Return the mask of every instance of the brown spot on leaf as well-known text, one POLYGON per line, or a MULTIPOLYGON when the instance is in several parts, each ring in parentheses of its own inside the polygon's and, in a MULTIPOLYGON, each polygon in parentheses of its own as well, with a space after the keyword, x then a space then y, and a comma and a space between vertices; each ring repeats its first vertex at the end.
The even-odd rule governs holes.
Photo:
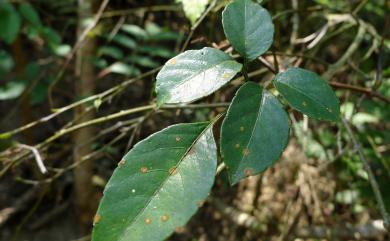
POLYGON ((191 148, 188 152, 188 153, 186 154, 191 155, 195 152, 195 148, 191 148))
POLYGON ((171 175, 175 175, 177 172, 177 168, 175 167, 173 167, 169 169, 169 174, 171 175))
POLYGON ((149 217, 148 216, 145 220, 145 224, 151 224, 152 223, 152 219, 149 217))
POLYGON ((246 177, 252 176, 253 174, 253 169, 251 168, 245 168, 244 173, 246 177))
POLYGON ((184 232, 184 228, 182 227, 176 227, 175 230, 175 232, 180 233, 184 232))
POLYGON ((140 171, 142 172, 140 173, 147 173, 149 169, 146 167, 141 167, 140 171))

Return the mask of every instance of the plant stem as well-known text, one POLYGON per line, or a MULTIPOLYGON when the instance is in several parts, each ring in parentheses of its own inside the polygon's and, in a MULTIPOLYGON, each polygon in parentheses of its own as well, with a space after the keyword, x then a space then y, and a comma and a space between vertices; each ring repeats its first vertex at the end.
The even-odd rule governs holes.
POLYGON ((249 81, 248 68, 248 60, 246 59, 244 59, 243 69, 242 72, 244 76, 245 81, 249 81))
POLYGON ((182 47, 180 52, 186 51, 185 50, 188 46, 193 35, 195 31, 205 18, 211 11, 215 6, 218 1, 219 0, 214 0, 209 6, 206 10, 193 26, 192 26, 189 34, 187 38, 182 47))
POLYGON ((364 168, 368 175, 368 179, 372 188, 373 191, 381 214, 383 218, 385 228, 387 229, 388 233, 390 233, 390 224, 389 215, 387 212, 384 201, 374 174, 369 163, 369 162, 364 154, 360 143, 353 132, 351 127, 348 122, 345 118, 342 118, 342 122, 355 147, 358 152, 360 158, 363 163, 364 168))

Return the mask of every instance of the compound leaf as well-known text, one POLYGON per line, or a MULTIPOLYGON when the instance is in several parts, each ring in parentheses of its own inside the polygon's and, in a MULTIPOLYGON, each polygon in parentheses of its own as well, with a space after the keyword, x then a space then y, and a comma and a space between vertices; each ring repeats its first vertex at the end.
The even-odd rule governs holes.
POLYGON ((248 82, 241 87, 237 92, 229 108, 225 119, 222 126, 221 139, 221 149, 224 161, 228 169, 229 178, 232 185, 236 183, 245 177, 254 175, 263 171, 274 163, 281 155, 288 142, 289 128, 288 117, 279 101, 271 94, 267 91, 262 89, 258 84, 252 82, 248 82))
POLYGON ((236 0, 228 5, 223 12, 222 21, 225 34, 236 51, 242 56, 248 60, 254 60, 268 50, 272 44, 274 32, 274 26, 272 22, 272 18, 268 11, 259 5, 251 0, 236 0))
POLYGON ((189 50, 169 60, 160 71, 157 76, 156 90, 157 94, 157 101, 159 106, 165 103, 184 103, 194 101, 210 94, 217 90, 232 79, 241 69, 242 65, 233 60, 229 55, 219 50, 212 48, 206 47, 200 50, 189 50))
POLYGON ((94 221, 93 241, 154 241, 163 240, 167 237, 178 227, 183 226, 196 211, 208 195, 214 181, 217 160, 216 145, 213 137, 212 124, 206 123, 196 123, 194 124, 180 124, 172 126, 152 135, 135 146, 123 159, 119 164, 107 185, 94 221))
POLYGON ((274 78, 273 83, 276 88, 292 107, 305 114, 310 117, 322 120, 337 121, 339 120, 340 112, 339 100, 330 86, 315 73, 301 68, 289 68, 286 72, 280 73, 274 78))

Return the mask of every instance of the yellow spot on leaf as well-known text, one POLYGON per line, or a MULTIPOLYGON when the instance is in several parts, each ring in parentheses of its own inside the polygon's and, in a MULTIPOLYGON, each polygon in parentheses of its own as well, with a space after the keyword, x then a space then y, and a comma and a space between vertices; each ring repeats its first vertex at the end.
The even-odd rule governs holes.
POLYGON ((147 173, 148 172, 148 168, 146 167, 141 167, 141 170, 140 168, 141 173, 147 173))
POLYGON ((152 219, 149 217, 148 216, 145 220, 146 225, 147 224, 151 224, 152 223, 152 219))
POLYGON ((235 148, 238 148, 236 149, 240 148, 240 144, 236 143, 238 144, 235 144, 235 148))
POLYGON ((164 216, 160 216, 162 217, 160 218, 162 222, 167 222, 169 219, 169 215, 162 215, 164 216))
POLYGON ((242 126, 240 128, 241 133, 242 132, 246 129, 242 126))
POLYGON ((303 106, 307 106, 307 104, 305 101, 303 102, 302 103, 303 106))
POLYGON ((94 223, 94 225, 100 222, 102 218, 101 215, 97 214, 94 216, 93 225, 94 223))
POLYGON ((174 65, 178 64, 177 63, 177 60, 175 59, 173 59, 169 61, 169 64, 174 65))
POLYGON ((250 150, 247 148, 245 148, 242 153, 243 153, 243 156, 248 156, 250 154, 250 150))
POLYGON ((181 138, 180 137, 176 137, 176 141, 179 142, 181 141, 181 138))
POLYGON ((202 207, 204 205, 205 201, 206 200, 199 200, 197 203, 198 208, 199 207, 202 207))
POLYGON ((126 160, 122 159, 118 164, 118 167, 121 167, 125 164, 126 160))
POLYGON ((334 112, 329 108, 327 108, 327 111, 330 113, 334 112))
POLYGON ((225 73, 223 76, 223 78, 227 79, 228 77, 229 79, 230 75, 229 73, 225 73))

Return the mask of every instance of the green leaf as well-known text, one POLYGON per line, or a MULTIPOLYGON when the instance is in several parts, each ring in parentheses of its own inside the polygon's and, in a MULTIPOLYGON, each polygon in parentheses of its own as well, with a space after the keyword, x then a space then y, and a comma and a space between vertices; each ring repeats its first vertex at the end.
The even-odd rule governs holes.
POLYGON ((209 0, 176 0, 176 2, 180 3, 180 1, 183 5, 183 9, 187 18, 191 21, 191 24, 195 24, 196 22, 205 10, 209 2, 209 0))
POLYGON ((44 37, 49 44, 54 45, 60 45, 61 43, 61 38, 59 34, 53 29, 48 27, 44 27, 42 30, 43 37, 44 37))
POLYGON ((102 99, 100 98, 99 98, 95 100, 93 104, 94 104, 95 109, 98 110, 100 107, 102 103, 102 99))
POLYGON ((23 92, 26 86, 27 85, 23 82, 19 80, 11 80, 13 81, 8 81, 4 86, 0 86, 0 100, 7 100, 16 98, 20 96, 23 92))
POLYGON ((7 52, 4 50, 0 50, 0 75, 4 75, 11 71, 13 68, 15 64, 15 63, 12 56, 7 52))
POLYGON ((200 50, 189 50, 173 58, 167 62, 157 76, 156 88, 158 105, 161 105, 165 103, 184 103, 196 100, 211 94, 228 82, 241 70, 242 65, 233 60, 228 54, 216 49, 207 47, 200 50))
POLYGON ((39 15, 33 7, 32 5, 26 2, 22 2, 20 5, 19 10, 22 16, 30 23, 36 27, 41 27, 42 25, 41 19, 40 19, 39 15))
POLYGON ((120 48, 113 46, 103 46, 98 49, 98 56, 108 56, 113 58, 117 60, 119 60, 123 59, 124 55, 122 50, 120 48))
POLYGON ((131 55, 125 59, 125 61, 130 63, 139 65, 144 67, 151 68, 155 68, 159 66, 159 63, 155 61, 151 58, 145 56, 135 55, 131 55))
POLYGON ((6 43, 11 44, 16 38, 19 32, 19 30, 21 26, 21 21, 20 17, 18 13, 15 9, 12 4, 6 3, 1 3, 0 6, 0 24, 1 28, 0 33, 0 39, 4 40, 6 43))
POLYGON ((139 46, 137 49, 139 52, 147 54, 151 56, 163 57, 164 58, 170 58, 176 54, 172 51, 166 48, 158 46, 139 46))
POLYGON ((120 62, 116 62, 114 63, 105 69, 105 72, 108 73, 113 73, 125 75, 129 76, 131 75, 133 76, 138 75, 140 74, 140 70, 133 66, 120 62))
POLYGON ((121 30, 129 34, 130 34, 139 39, 146 39, 147 37, 147 32, 143 29, 140 27, 136 25, 127 24, 123 24, 125 25, 122 25, 121 30))
POLYGON ((274 78, 273 83, 277 89, 284 97, 292 107, 305 114, 310 117, 322 120, 337 121, 339 120, 340 112, 339 100, 330 86, 315 73, 301 68, 289 68, 286 72, 280 73, 274 78))
POLYGON ((271 94, 267 91, 262 89, 259 85, 252 82, 248 82, 241 87, 237 92, 229 108, 225 119, 222 125, 221 140, 221 151, 223 156, 223 160, 226 164, 231 184, 235 184, 243 178, 249 176, 257 174, 263 171, 279 159, 288 142, 289 130, 288 117, 279 101, 271 94))
POLYGON ((123 46, 130 49, 135 49, 137 47, 137 43, 131 38, 125 35, 121 34, 116 34, 112 40, 117 43, 122 45, 123 46))
POLYGON ((63 57, 67 55, 71 52, 71 46, 66 44, 53 44, 49 43, 49 47, 50 49, 55 55, 63 57))
POLYGON ((148 22, 145 26, 145 30, 149 38, 154 36, 160 34, 163 30, 160 26, 155 23, 151 22, 148 22))
POLYGON ((184 225, 196 211, 207 196, 213 184, 216 170, 217 157, 216 146, 213 136, 212 127, 209 123, 196 123, 194 124, 180 124, 172 126, 152 135, 135 146, 121 161, 107 185, 94 221, 94 228, 92 236, 92 241, 154 241, 163 240, 171 234, 176 228, 184 225))
POLYGON ((236 0, 227 6, 223 12, 223 17, 222 19, 224 31, 229 41, 237 52, 242 56, 248 60, 254 60, 268 50, 273 43, 274 27, 271 16, 266 9, 251 0, 236 0))

